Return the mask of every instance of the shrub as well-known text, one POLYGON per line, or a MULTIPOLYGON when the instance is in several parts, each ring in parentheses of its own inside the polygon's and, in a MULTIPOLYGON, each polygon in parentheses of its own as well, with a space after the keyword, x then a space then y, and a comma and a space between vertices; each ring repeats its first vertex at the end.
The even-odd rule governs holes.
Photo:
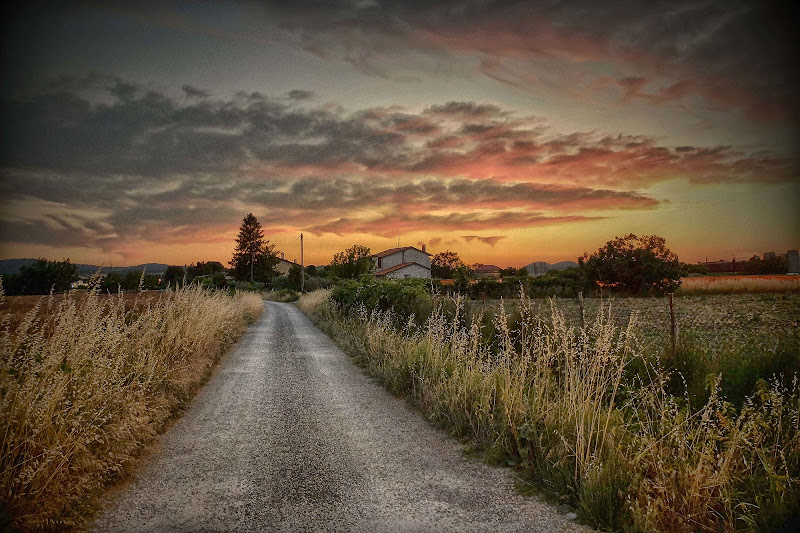
POLYGON ((400 323, 406 323, 413 317, 418 324, 423 324, 433 310, 433 300, 429 290, 429 280, 419 279, 408 279, 398 280, 390 279, 382 280, 365 277, 359 281, 348 281, 337 284, 331 292, 331 300, 345 312, 352 313, 362 306, 369 312, 376 311, 392 311, 394 319, 400 323))
POLYGON ((577 260, 581 270, 590 283, 598 282, 610 287, 632 294, 661 294, 672 292, 681 285, 681 266, 676 255, 667 248, 665 239, 655 235, 638 237, 632 233, 622 237, 616 237, 590 255, 585 254, 577 260))

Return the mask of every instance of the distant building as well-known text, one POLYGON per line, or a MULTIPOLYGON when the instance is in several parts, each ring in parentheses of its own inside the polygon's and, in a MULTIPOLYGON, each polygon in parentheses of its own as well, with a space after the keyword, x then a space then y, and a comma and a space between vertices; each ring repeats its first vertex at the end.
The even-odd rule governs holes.
POLYGON ((736 262, 735 258, 731 261, 721 260, 713 262, 701 262, 698 264, 705 266, 709 272, 714 273, 731 273, 739 271, 741 267, 741 263, 736 262))
POLYGON ((285 253, 281 252, 278 264, 273 268, 281 274, 288 274, 289 270, 293 265, 300 266, 298 263, 291 261, 285 260, 285 253))
POLYGON ((776 253, 773 251, 769 252, 765 252, 763 256, 764 260, 776 259, 776 253))
POLYGON ((473 273, 476 278, 500 278, 500 267, 493 265, 480 265, 472 269, 473 273))
POLYGON ((430 254, 427 253, 425 244, 421 250, 411 246, 390 249, 373 255, 377 271, 373 274, 377 277, 399 279, 416 278, 431 278, 431 267, 430 254))
POLYGON ((789 250, 787 253, 788 273, 793 274, 800 274, 800 258, 798 250, 789 250))

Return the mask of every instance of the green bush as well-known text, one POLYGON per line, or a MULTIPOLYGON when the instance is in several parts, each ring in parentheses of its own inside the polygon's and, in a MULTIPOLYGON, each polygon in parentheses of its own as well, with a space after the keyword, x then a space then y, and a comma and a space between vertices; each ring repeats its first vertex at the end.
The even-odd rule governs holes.
POLYGON ((334 287, 331 294, 331 299, 343 311, 349 314, 355 312, 362 306, 370 313, 375 311, 386 312, 392 310, 396 323, 405 325, 412 317, 417 324, 422 324, 430 315, 433 309, 433 299, 430 292, 430 282, 424 279, 380 280, 365 276, 359 281, 352 280, 341 282, 334 287))

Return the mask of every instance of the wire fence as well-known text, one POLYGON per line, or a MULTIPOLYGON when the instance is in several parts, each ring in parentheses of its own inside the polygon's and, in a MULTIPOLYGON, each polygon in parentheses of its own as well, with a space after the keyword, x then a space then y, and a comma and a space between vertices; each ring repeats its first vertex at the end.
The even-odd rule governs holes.
MULTIPOLYGON (((618 327, 627 327, 632 319, 634 333, 646 350, 673 351, 688 342, 709 350, 745 343, 762 343, 764 350, 770 350, 780 338, 800 338, 800 293, 783 294, 758 294, 675 296, 639 298, 624 297, 614 298, 539 298, 530 300, 535 313, 547 321, 552 315, 551 304, 563 314, 568 324, 577 328, 594 323, 602 307, 618 327)), ((474 300, 469 303, 470 312, 494 312, 501 300, 474 300)), ((511 312, 520 304, 519 300, 505 300, 506 310, 511 312)))

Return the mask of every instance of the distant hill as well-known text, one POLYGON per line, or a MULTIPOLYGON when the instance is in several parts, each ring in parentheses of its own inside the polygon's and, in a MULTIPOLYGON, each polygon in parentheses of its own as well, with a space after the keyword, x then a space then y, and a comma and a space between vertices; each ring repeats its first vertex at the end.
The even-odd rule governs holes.
POLYGON ((29 265, 34 263, 37 259, 26 258, 22 259, 10 259, 0 260, 0 274, 14 274, 18 273, 21 267, 29 265))
POLYGON ((561 271, 567 269, 567 268, 578 267, 578 263, 571 261, 562 261, 554 264, 546 263, 548 262, 536 261, 525 266, 531 276, 539 276, 544 274, 551 270, 561 271))
MULTIPOLYGON (((168 266, 167 264, 153 263, 148 263, 139 265, 122 267, 113 267, 113 271, 117 273, 124 274, 130 271, 135 271, 140 272, 144 268, 148 274, 163 274, 168 266)), ((29 258, 22 259, 10 259, 0 260, 0 274, 15 274, 19 272, 20 268, 34 263, 37 259, 29 258)), ((76 264, 78 276, 88 276, 94 274, 99 270, 104 274, 109 273, 112 269, 109 267, 101 267, 96 265, 80 264, 76 264)))

